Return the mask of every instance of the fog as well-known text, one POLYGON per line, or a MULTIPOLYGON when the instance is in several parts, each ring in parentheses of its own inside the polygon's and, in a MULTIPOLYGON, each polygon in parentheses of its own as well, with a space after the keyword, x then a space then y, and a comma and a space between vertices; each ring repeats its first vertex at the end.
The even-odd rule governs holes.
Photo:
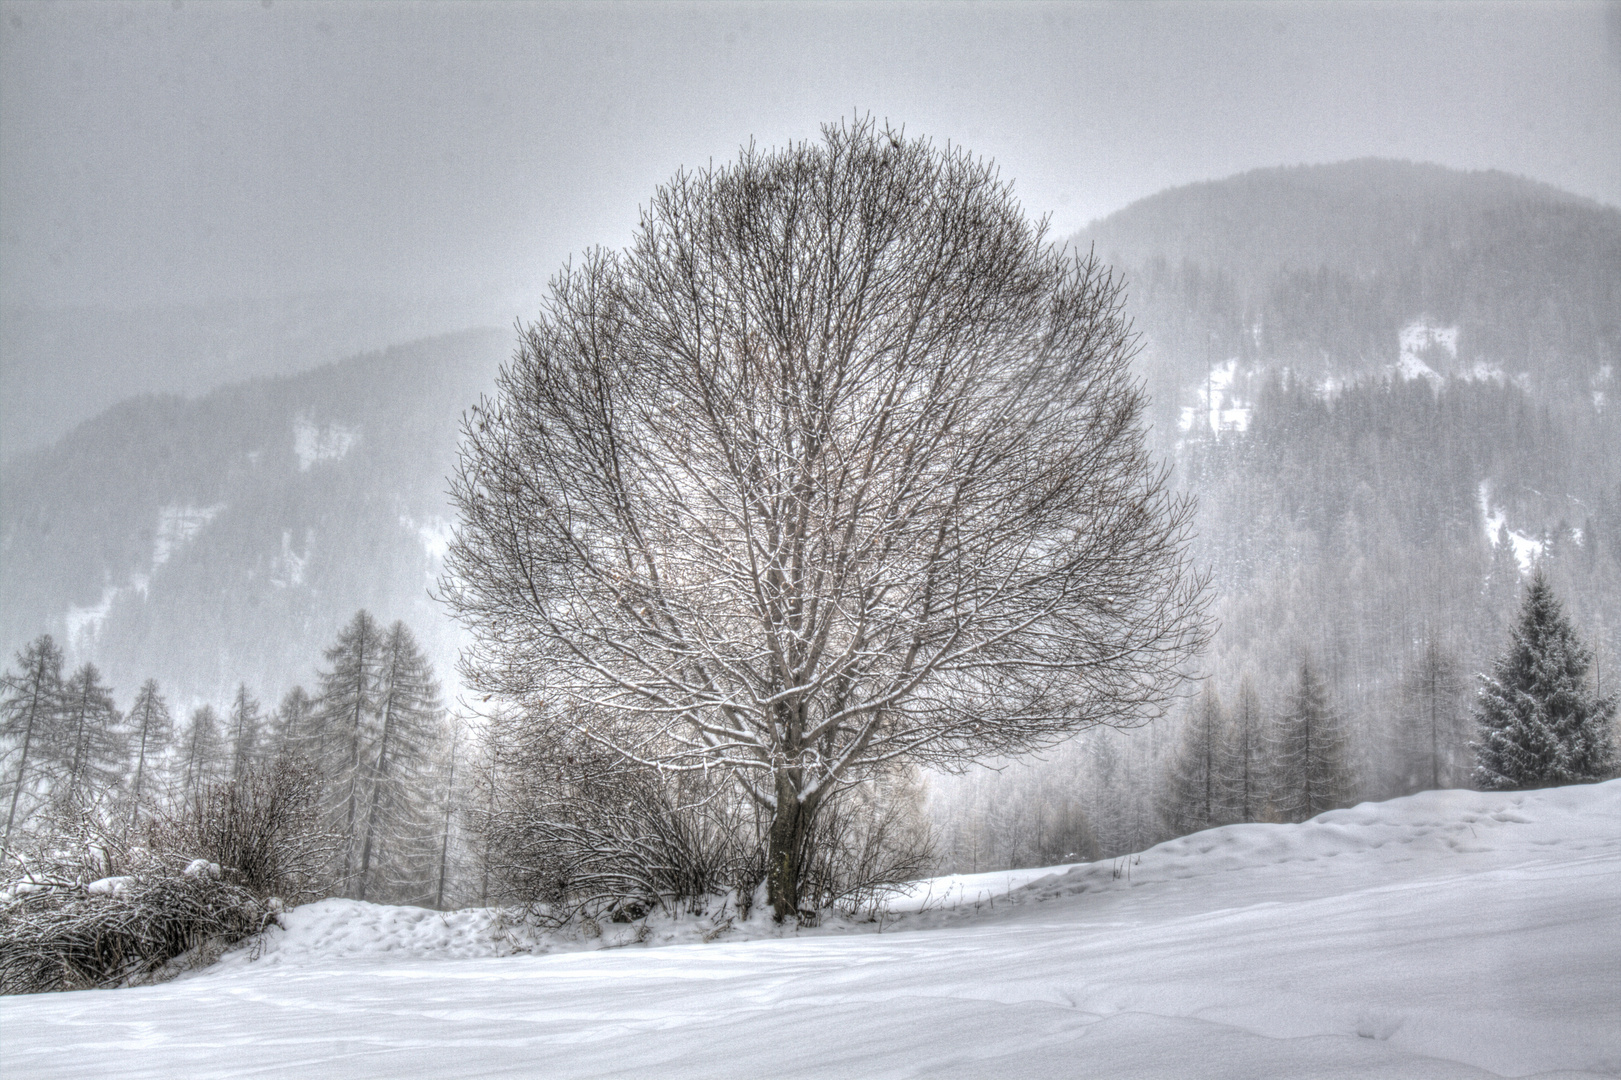
POLYGON ((675 171, 733 157, 740 145, 814 138, 819 124, 862 112, 991 157, 1058 237, 1160 189, 1270 165, 1382 156, 1522 174, 1610 204, 1621 202, 1621 18, 1596 5, 343 5, 278 2, 240 5, 7 3, 0 38, 0 293, 9 325, 0 355, 5 456, 44 444, 123 396, 153 390, 193 392, 247 375, 294 369, 439 330, 510 323, 531 312, 546 280, 574 253, 627 240, 640 202, 675 171))

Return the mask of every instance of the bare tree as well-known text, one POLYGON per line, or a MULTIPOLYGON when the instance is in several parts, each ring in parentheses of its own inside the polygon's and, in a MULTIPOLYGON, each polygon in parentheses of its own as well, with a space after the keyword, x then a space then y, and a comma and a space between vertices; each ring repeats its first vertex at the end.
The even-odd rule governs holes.
POLYGON ((453 494, 462 515, 442 591, 477 641, 462 661, 469 684, 577 731, 623 760, 668 770, 721 770, 770 817, 768 891, 777 918, 796 914, 818 810, 842 788, 893 762, 940 763, 1027 751, 1094 724, 1132 724, 1160 712, 1185 660, 1207 640, 1204 582, 1189 570, 1184 543, 1192 505, 1174 498, 1142 445, 1143 394, 1127 368, 1135 346, 1118 281, 1096 261, 1052 246, 989 163, 860 121, 780 152, 746 149, 732 166, 678 176, 657 191, 627 252, 596 251, 562 273, 499 381, 499 394, 469 414, 453 494))

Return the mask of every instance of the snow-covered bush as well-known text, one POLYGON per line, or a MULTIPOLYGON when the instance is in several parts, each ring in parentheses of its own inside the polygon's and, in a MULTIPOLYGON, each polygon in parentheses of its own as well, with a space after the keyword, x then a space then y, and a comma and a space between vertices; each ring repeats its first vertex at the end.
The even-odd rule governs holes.
POLYGON ((146 841, 151 850, 173 856, 182 866, 194 859, 217 865, 224 880, 260 897, 277 896, 292 904, 324 896, 331 879, 331 861, 338 839, 320 820, 315 771, 299 758, 283 757, 246 771, 236 780, 204 785, 197 795, 177 812, 156 817, 149 826, 146 841))
POLYGON ((319 897, 327 881, 334 838, 319 822, 312 771, 296 760, 284 758, 246 771, 239 779, 204 786, 188 804, 132 824, 118 811, 99 804, 58 807, 14 857, 0 899, 0 993, 26 993, 150 981, 202 961, 263 928, 286 903, 319 897))
MULTIPOLYGON (((638 918, 655 907, 701 911, 729 894, 744 917, 766 872, 768 814, 744 800, 719 771, 659 769, 634 765, 558 728, 497 718, 490 727, 480 809, 471 816, 488 849, 493 900, 525 904, 544 921, 638 918)), ((926 874, 933 864, 932 844, 922 816, 921 791, 911 773, 897 771, 846 787, 829 800, 806 844, 801 919, 828 905, 855 909, 882 888, 926 874)))
POLYGON ((222 949, 263 929, 276 915, 281 905, 211 875, 166 871, 153 871, 83 884, 65 881, 18 881, 0 894, 0 994, 17 994, 136 984, 155 980, 195 962, 205 962, 222 949))

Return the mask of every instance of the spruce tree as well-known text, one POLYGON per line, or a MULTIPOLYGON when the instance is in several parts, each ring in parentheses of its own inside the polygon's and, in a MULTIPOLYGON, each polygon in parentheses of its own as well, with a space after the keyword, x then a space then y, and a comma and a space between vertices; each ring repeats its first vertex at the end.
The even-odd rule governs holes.
POLYGON ((1277 807, 1287 820, 1302 821, 1349 802, 1350 780, 1346 757, 1346 735, 1343 716, 1331 705, 1328 690, 1307 658, 1301 659, 1296 688, 1279 720, 1275 758, 1277 807))
POLYGON ((1475 718, 1477 729, 1475 782, 1485 790, 1524 789, 1603 780, 1612 775, 1615 759, 1611 722, 1617 708, 1615 695, 1601 697, 1587 687, 1586 676, 1592 652, 1580 642, 1540 567, 1528 586, 1510 647, 1494 664, 1490 675, 1483 674, 1475 718))
POLYGON ((16 759, 13 769, 8 771, 10 789, 4 837, 0 844, 0 859, 9 852, 14 828, 26 818, 30 808, 23 807, 23 819, 19 819, 18 811, 24 792, 38 786, 45 774, 41 766, 48 758, 50 749, 61 742, 60 728, 63 720, 62 653, 49 635, 39 637, 16 656, 18 673, 6 672, 3 683, 4 698, 0 698, 0 738, 5 741, 8 756, 14 752, 16 759))

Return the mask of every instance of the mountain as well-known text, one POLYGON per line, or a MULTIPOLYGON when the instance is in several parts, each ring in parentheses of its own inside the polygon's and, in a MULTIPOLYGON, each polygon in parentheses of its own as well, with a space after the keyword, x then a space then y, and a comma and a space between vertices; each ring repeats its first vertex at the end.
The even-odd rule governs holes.
POLYGON ((37 634, 50 632, 70 647, 70 660, 94 659, 123 698, 145 677, 157 677, 173 699, 223 701, 240 680, 270 704, 295 683, 309 684, 324 648, 355 609, 365 606, 382 620, 404 619, 421 639, 442 679, 451 675, 458 634, 429 595, 451 527, 445 480, 454 467, 458 417, 488 389, 510 345, 510 332, 476 331, 425 340, 290 376, 247 381, 194 399, 150 395, 121 402, 48 448, 19 456, 0 469, 0 639, 7 656, 37 634))
POLYGON ((431 300, 370 294, 327 292, 283 297, 112 308, 108 306, 48 307, 8 303, 0 314, 0 462, 49 445, 75 427, 127 398, 146 393, 197 393, 249 379, 296 373, 374 349, 470 327, 508 324, 511 318, 507 305, 489 298, 436 297, 431 300))
POLYGON ((1495 172, 1466 172, 1407 162, 1370 159, 1337 164, 1266 169, 1160 192, 1101 220, 1072 239, 1127 275, 1131 310, 1146 338, 1145 369, 1164 417, 1194 403, 1194 392, 1221 364, 1236 359, 1239 371, 1288 366, 1319 382, 1380 373, 1399 363, 1416 373, 1421 363, 1439 377, 1475 374, 1515 378, 1545 394, 1586 397, 1621 367, 1621 211, 1526 179, 1495 172))

